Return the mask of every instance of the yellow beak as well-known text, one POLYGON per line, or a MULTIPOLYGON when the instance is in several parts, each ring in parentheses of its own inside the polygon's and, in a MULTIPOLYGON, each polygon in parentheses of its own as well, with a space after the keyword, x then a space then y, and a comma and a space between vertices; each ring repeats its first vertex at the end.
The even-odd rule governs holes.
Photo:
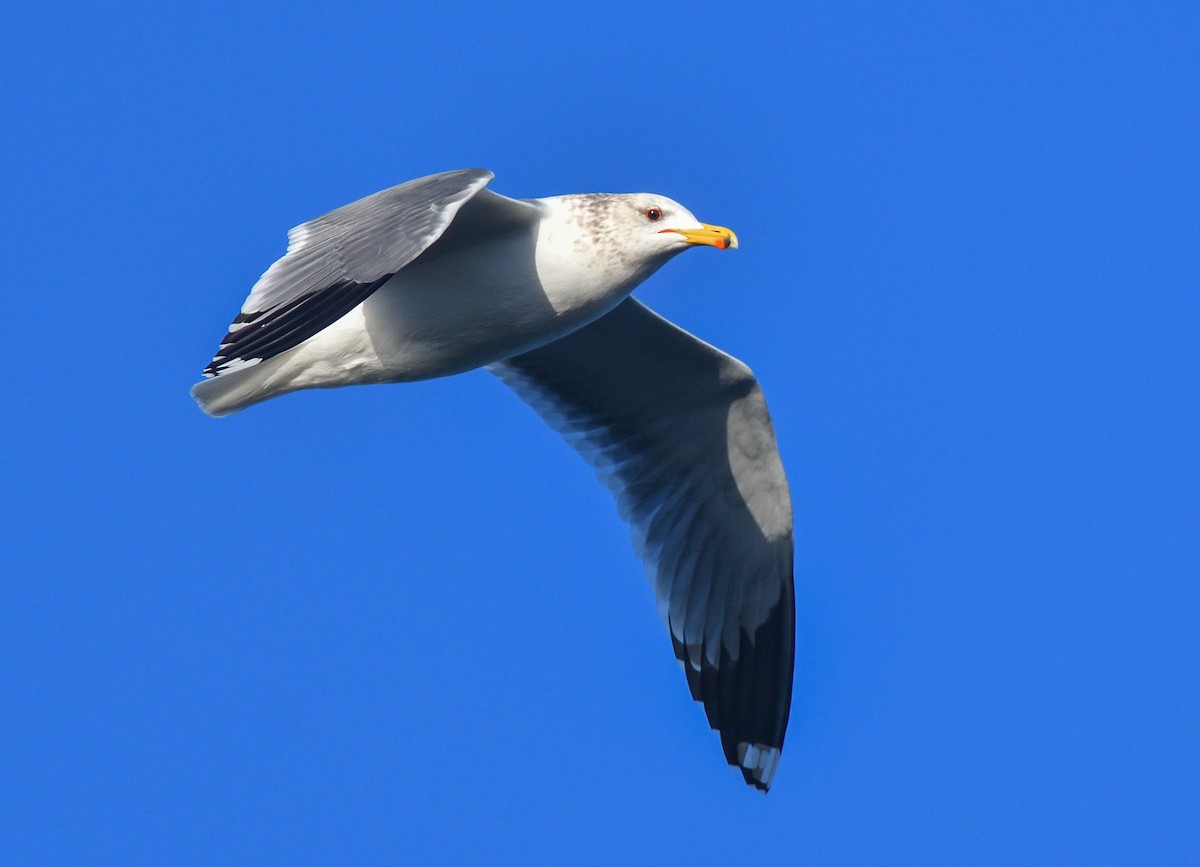
POLYGON ((738 247, 738 240, 736 234, 728 228, 706 224, 702 224, 700 229, 664 229, 659 233, 673 232, 682 235, 691 245, 710 245, 723 250, 738 247))

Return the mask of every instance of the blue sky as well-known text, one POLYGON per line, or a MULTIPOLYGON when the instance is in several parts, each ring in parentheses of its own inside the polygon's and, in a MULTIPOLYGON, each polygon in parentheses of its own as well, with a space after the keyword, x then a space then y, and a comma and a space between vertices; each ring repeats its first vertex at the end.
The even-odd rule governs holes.
POLYGON ((119 6, 17 3, 6 15, 0 137, 7 320, 0 643, 0 855, 6 863, 1193 863, 1200 856, 1198 407, 1200 22, 1193 4, 924 4, 919 7, 632 4, 407 7, 403 4, 119 6), (589 468, 505 388, 482 372, 421 384, 296 394, 214 422, 186 395, 253 281, 284 249, 286 228, 364 194, 430 172, 478 164, 496 171, 495 190, 518 197, 581 191, 655 191, 740 234, 737 254, 694 251, 667 266, 637 293, 656 310, 752 364, 769 397, 796 509, 797 661, 791 727, 775 787, 766 798, 744 787, 691 701, 624 528, 589 468))

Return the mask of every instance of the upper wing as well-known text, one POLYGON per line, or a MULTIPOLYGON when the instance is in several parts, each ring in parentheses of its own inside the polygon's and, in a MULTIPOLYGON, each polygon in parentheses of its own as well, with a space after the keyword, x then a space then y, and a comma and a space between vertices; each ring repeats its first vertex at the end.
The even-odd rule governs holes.
POLYGON ((271 357, 293 347, 342 317, 441 237, 461 207, 479 193, 494 176, 489 170, 465 169, 428 176, 395 186, 334 210, 288 231, 288 251, 260 277, 204 374, 211 377, 243 365, 271 357))
POLYGON ((742 768, 746 781, 767 790, 782 746, 790 707, 794 644, 793 541, 790 497, 763 393, 747 366, 694 337, 630 298, 599 320, 555 342, 489 367, 588 460, 616 497, 620 513, 631 525, 635 547, 642 556, 694 699, 704 702, 710 725, 719 731, 727 761, 742 768))

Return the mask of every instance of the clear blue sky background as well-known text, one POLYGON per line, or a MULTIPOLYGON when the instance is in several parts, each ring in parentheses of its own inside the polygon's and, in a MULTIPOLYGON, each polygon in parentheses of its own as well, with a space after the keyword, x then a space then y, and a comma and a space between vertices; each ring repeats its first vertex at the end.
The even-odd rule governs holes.
POLYGON ((339 12, 289 4, 16 4, 5 11, 0 136, 5 321, 0 648, 0 860, 6 864, 407 863, 1195 863, 1200 856, 1198 329, 1200 322, 1200 27, 1195 4, 853 4, 338 4, 339 12), (650 305, 754 366, 770 400, 797 510, 798 651, 791 728, 775 788, 766 798, 744 787, 690 698, 613 504, 578 457, 496 381, 480 372, 431 383, 299 394, 214 422, 186 395, 251 284, 284 249, 286 228, 364 194, 429 172, 475 165, 495 170, 497 191, 520 197, 579 191, 660 191, 741 235, 737 254, 698 250, 675 260, 638 293, 650 305))

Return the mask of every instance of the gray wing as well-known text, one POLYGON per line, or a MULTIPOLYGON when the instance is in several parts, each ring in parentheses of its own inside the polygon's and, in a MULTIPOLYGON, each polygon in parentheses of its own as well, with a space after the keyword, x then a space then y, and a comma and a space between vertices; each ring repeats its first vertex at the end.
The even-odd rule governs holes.
POLYGON ((630 523, 636 551, 642 556, 694 699, 703 702, 711 726, 719 731, 727 761, 741 768, 747 782, 764 790, 769 787, 783 742, 790 707, 794 640, 793 543, 790 497, 765 400, 755 377, 744 364, 685 332, 630 298, 601 319, 555 342, 490 367, 593 465, 616 498, 621 516, 630 523))
MULTIPOLYGON (((205 374, 210 377, 284 352, 338 320, 439 239, 464 204, 479 194, 494 175, 488 170, 465 169, 428 176, 395 186, 334 210, 288 231, 288 251, 263 274, 248 296, 205 374)), ((492 194, 491 198, 523 208, 527 205, 492 194)))

